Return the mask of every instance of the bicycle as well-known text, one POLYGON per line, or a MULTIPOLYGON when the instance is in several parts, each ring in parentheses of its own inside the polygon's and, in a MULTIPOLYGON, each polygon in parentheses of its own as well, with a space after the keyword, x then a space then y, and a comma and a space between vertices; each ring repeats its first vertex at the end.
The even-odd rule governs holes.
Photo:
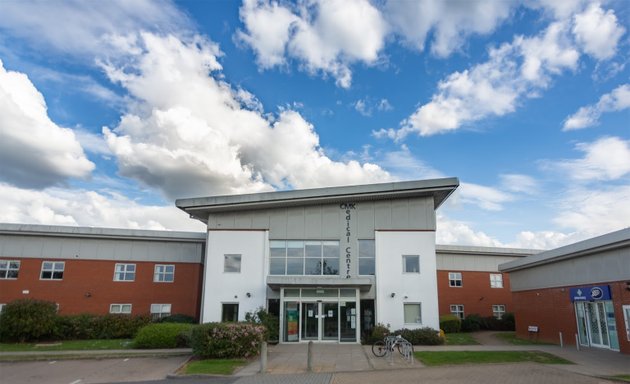
POLYGON ((375 342, 372 346, 372 351, 375 356, 379 357, 383 357, 388 351, 392 353, 395 347, 401 355, 406 356, 406 349, 413 354, 413 345, 405 339, 400 335, 395 336, 386 336, 383 340, 379 340, 375 342))

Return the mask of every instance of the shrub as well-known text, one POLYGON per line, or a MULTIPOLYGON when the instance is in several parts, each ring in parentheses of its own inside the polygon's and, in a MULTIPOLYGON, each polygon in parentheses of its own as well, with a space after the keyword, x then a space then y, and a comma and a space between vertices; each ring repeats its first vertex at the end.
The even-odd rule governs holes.
POLYGON ((190 331, 193 325, 189 324, 175 323, 155 323, 144 326, 140 329, 134 339, 134 347, 137 348, 153 349, 160 348, 166 348, 189 347, 186 343, 186 337, 180 336, 190 331))
POLYGON ((393 334, 400 335, 412 344, 415 345, 439 345, 443 343, 444 339, 440 337, 440 333, 439 331, 429 327, 423 327, 425 328, 413 329, 403 329, 395 331, 393 334))
POLYGON ((460 318, 454 315, 444 315, 440 317, 440 328, 446 333, 458 333, 461 329, 461 322, 460 318))
POLYGON ((159 320, 160 323, 178 323, 193 324, 197 323, 196 319, 193 317, 183 314, 175 314, 168 316, 164 317, 159 320))
POLYGON ((372 331, 370 335, 366 341, 368 344, 372 344, 377 341, 381 340, 382 341, 385 337, 391 333, 389 329, 386 325, 379 323, 372 328, 372 331))
POLYGON ((278 317, 266 311, 263 307, 259 307, 254 311, 245 313, 245 321, 249 323, 258 324, 265 326, 266 330, 265 340, 275 342, 279 340, 279 321, 278 317))
POLYGON ((94 333, 92 338, 103 339, 133 338, 139 329, 152 322, 150 316, 145 315, 135 316, 120 314, 109 314, 107 315, 95 317, 94 322, 94 333))
POLYGON ((88 314, 57 316, 55 320, 54 338, 58 340, 79 339, 90 339, 95 338, 95 323, 96 315, 88 314))
POLYGON ((261 343, 264 339, 266 330, 264 326, 248 323, 206 323, 193 328, 191 344, 195 355, 202 358, 246 358, 257 354, 261 343))
POLYGON ((461 330, 465 332, 472 332, 479 331, 482 327, 483 319, 477 314, 471 314, 467 316, 466 316, 461 325, 461 330))
POLYGON ((9 303, 4 307, 0 316, 0 339, 4 340, 24 342, 29 341, 34 341, 49 337, 53 334, 57 308, 54 302, 29 299, 20 299, 9 303))

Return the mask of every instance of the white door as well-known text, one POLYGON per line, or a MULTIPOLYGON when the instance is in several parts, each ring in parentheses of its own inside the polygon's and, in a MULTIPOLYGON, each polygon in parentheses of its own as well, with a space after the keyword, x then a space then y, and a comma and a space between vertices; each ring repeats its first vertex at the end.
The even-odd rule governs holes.
POLYGON ((603 302, 589 302, 584 304, 586 309, 588 330, 591 346, 603 348, 610 348, 610 344, 608 332, 608 327, 606 317, 606 310, 603 302))

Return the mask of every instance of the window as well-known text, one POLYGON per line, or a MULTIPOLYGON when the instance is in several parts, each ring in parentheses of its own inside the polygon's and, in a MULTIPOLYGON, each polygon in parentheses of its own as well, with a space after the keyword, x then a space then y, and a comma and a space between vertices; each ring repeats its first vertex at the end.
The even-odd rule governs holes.
POLYGON ((237 322, 238 320, 238 314, 239 304, 237 303, 223 303, 222 306, 222 322, 237 322))
POLYGON ((0 313, 1 313, 3 309, 6 304, 7 303, 0 303, 0 313))
POLYGON ((450 305, 450 313, 458 317, 462 320, 464 319, 464 305, 456 304, 458 305, 450 305))
POLYGON ((155 265, 154 272, 154 282, 174 282, 174 277, 175 265, 155 265))
POLYGON ((422 323, 421 312, 421 303, 415 303, 413 304, 404 304, 404 324, 418 324, 422 323))
POLYGON ((452 287, 461 287, 463 286, 462 281, 462 273, 458 272, 449 272, 448 277, 449 275, 449 286, 452 287))
POLYGON ((490 274, 490 284, 491 288, 503 288, 503 281, 502 274, 490 274))
POLYGON ((630 305, 623 305, 622 309, 624 314, 625 327, 626 329, 627 340, 630 341, 630 305))
POLYGON ((339 241, 320 241, 272 240, 270 243, 270 275, 339 275, 339 258, 340 252, 339 241))
POLYGON ((117 263, 115 266, 114 281, 135 281, 136 264, 123 264, 117 263))
POLYGON ((65 266, 65 262, 61 262, 43 261, 42 264, 42 268, 41 272, 40 279, 45 280, 62 280, 63 278, 64 270, 65 266))
POLYGON ((0 260, 0 279, 17 279, 19 271, 20 265, 20 261, 6 260, 0 260))
POLYGON ((131 314, 132 310, 132 304, 111 304, 110 307, 110 314, 131 314))
POLYGON ((240 273, 241 271, 241 254, 225 254, 224 257, 224 272, 227 273, 240 273))
POLYGON ((505 312, 505 305, 492 305, 493 316, 498 319, 500 320, 505 312))
POLYGON ((419 255, 403 255, 403 272, 406 273, 420 273, 419 255))
POLYGON ((358 253, 359 271, 359 275, 375 275, 375 240, 358 240, 358 253))
POLYGON ((153 320, 158 320, 164 317, 170 316, 171 314, 171 304, 151 304, 150 311, 153 320))

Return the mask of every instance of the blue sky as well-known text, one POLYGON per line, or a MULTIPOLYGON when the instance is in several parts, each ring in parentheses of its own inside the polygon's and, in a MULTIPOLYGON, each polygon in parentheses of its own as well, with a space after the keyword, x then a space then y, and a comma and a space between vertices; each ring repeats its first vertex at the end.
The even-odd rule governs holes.
POLYGON ((0 222, 186 230, 203 230, 203 226, 173 207, 176 198, 456 176, 462 186, 438 212, 438 243, 535 248, 550 248, 626 227, 630 221, 630 7, 626 1, 396 1, 341 0, 284 2, 256 1, 53 1, 41 2, 5 0, 0 3, 0 195, 4 202, 0 222))

